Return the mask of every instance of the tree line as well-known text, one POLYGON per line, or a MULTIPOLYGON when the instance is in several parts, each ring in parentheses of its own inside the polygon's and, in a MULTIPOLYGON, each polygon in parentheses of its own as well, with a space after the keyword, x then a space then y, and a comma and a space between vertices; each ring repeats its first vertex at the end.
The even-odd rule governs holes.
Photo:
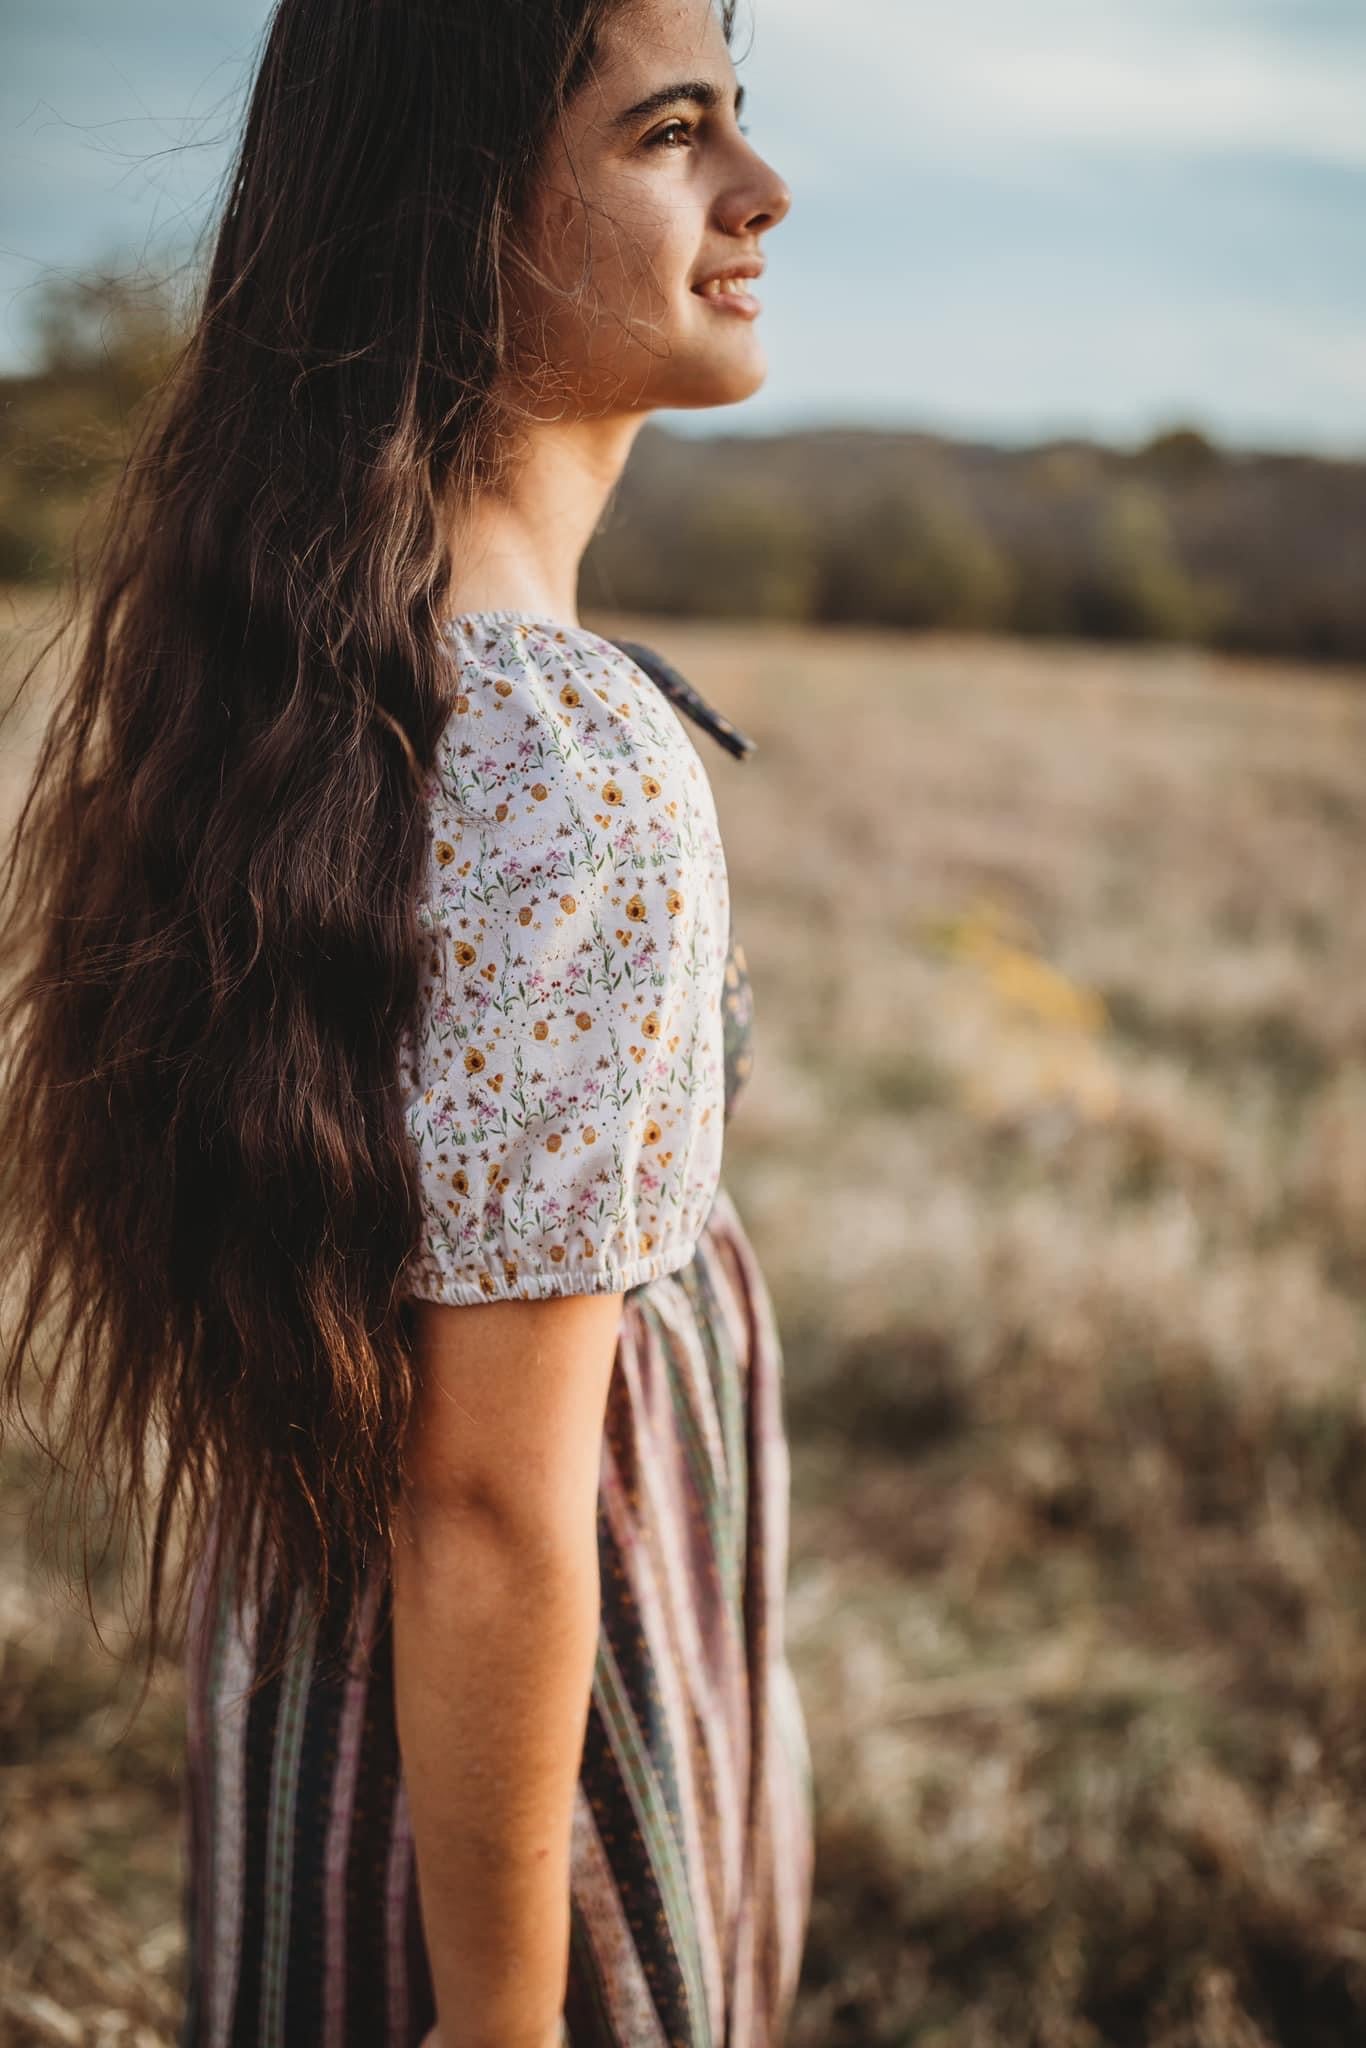
MULTIPOLYGON (((1192 425, 1178 425, 1127 451, 1075 438, 1013 449, 873 426, 682 436, 655 420, 644 428, 584 562, 584 603, 683 616, 709 615, 1122 640, 1175 640, 1247 652, 1338 660, 1366 660, 1366 461, 1222 449, 1192 425)), ((0 380, 0 582, 60 578, 118 470, 142 405, 173 359, 182 327, 169 290, 109 272, 56 280, 39 293, 33 317, 36 368, 0 380)))

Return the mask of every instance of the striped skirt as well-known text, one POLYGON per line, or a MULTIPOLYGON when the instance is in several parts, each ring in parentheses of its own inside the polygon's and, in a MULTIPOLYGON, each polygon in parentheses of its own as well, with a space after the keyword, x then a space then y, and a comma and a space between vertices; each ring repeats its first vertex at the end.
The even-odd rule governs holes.
MULTIPOLYGON (((811 1762, 801 1704, 783 1646, 789 1491, 779 1337, 762 1269, 723 1184, 690 1265, 627 1293, 606 1411, 597 1514, 602 1620, 573 1816, 567 2029, 572 2048, 777 2048, 793 2001, 810 1910, 813 1858, 811 1762)), ((395 1728, 386 1577, 376 1573, 366 1593, 372 1653, 348 1671, 304 1629, 281 1672, 259 1688, 252 1626, 211 1611, 196 1587, 187 1644, 187 1882, 188 2000, 180 2048, 417 2048, 434 2015, 419 1913, 411 1832, 395 1728)))

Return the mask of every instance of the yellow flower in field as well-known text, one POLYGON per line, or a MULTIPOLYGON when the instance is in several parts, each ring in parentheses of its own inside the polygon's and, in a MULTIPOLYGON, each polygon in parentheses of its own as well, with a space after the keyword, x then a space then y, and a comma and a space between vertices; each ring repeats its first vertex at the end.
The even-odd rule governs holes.
POLYGON ((610 780, 603 785, 600 793, 603 801, 610 806, 620 805, 624 799, 622 790, 618 784, 610 780))
POLYGON ((683 907, 683 896, 677 888, 670 888, 666 894, 666 907, 671 915, 677 915, 683 907))
POLYGON ((654 1039, 659 1037, 661 1029, 659 1016, 656 1011, 652 1011, 643 1019, 640 1027, 643 1035, 647 1038, 654 1039))
POLYGON ((625 914, 628 919, 634 922, 646 921, 648 914, 648 910, 644 897, 638 892, 630 897, 625 906, 625 914))

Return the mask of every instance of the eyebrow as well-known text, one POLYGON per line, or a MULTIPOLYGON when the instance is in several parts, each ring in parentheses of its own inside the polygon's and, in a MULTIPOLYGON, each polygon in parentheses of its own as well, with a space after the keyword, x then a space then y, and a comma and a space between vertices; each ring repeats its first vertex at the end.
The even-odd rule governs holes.
MULTIPOLYGON (((650 115, 679 102, 690 102, 706 111, 714 110, 722 103, 723 95, 720 89, 709 80, 688 80, 660 87, 615 117, 611 124, 613 131, 622 131, 650 115)), ((745 87, 740 83, 735 91, 734 110, 737 117, 742 110, 745 98, 745 87)))

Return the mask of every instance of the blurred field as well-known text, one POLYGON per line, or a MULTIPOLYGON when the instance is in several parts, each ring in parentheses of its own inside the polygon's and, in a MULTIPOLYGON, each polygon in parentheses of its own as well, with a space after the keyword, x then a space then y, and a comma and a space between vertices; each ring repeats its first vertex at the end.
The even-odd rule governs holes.
MULTIPOLYGON (((656 644, 761 744, 740 764, 698 734, 723 815, 736 916, 756 988, 756 1068, 729 1135, 727 1179, 767 1268, 786 1341, 794 1476, 789 1641, 812 1731, 819 1801, 818 1895, 792 2048, 1333 2048, 1366 2036, 1366 871, 1366 681, 1185 654, 595 615, 588 623, 656 644)), ((122 1741, 129 1690, 25 1556, 22 1464, 10 1464, 0 1536, 0 1952, 10 1959, 0 2003, 16 2043, 170 2043, 178 2009, 178 1708, 173 1669, 122 1741)))

